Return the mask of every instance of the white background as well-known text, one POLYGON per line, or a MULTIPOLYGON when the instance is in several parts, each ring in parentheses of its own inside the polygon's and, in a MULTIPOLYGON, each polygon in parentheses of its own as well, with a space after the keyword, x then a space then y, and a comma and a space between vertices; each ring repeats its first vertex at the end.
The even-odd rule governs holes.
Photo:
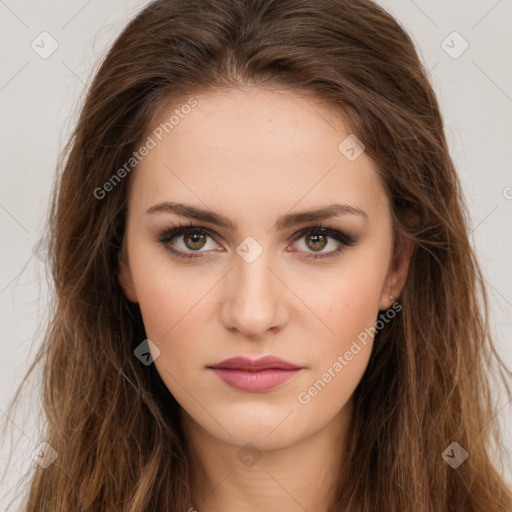
MULTIPOLYGON (((0 290, 0 354, 0 416, 4 416, 8 402, 42 339, 37 329, 47 314, 48 301, 44 257, 38 258, 33 249, 42 236, 57 157, 74 124, 79 103, 101 57, 127 22, 147 2, 131 0, 60 0, 44 1, 0 0, 0 35, 1 41, 0 96, 2 121, 0 125, 1 162, 0 173, 0 231, 1 239, 0 290), (41 58, 30 46, 44 30, 58 42, 58 49, 46 59, 41 58)), ((512 276, 510 269, 512 250, 511 232, 512 218, 512 67, 509 62, 512 51, 512 2, 508 0, 399 0, 380 0, 380 4, 395 16, 411 35, 422 60, 430 71, 432 83, 440 101, 450 148, 463 184, 470 213, 474 246, 482 264, 491 298, 491 324, 501 356, 512 368, 512 276), (456 30, 470 46, 457 58, 450 57, 441 46, 445 39, 455 52, 461 49, 462 40, 450 35, 456 30)), ((39 443, 35 424, 40 418, 29 413, 37 409, 26 406, 27 417, 11 417, 21 442, 8 468, 0 467, 5 479, 0 484, 0 509, 25 486, 14 488, 20 477, 17 466, 25 468, 31 463, 30 454, 39 443)), ((496 418, 511 431, 512 405, 496 395, 501 411, 496 418)), ((511 450, 512 440, 509 436, 505 444, 511 450)), ((3 450, 0 459, 5 461, 3 450)))

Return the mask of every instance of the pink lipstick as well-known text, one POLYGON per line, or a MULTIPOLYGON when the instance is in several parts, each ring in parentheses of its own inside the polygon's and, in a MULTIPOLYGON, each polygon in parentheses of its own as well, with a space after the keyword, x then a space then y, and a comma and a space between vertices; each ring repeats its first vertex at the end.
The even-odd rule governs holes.
POLYGON ((274 356, 267 355, 257 359, 251 359, 241 356, 230 358, 218 363, 208 366, 222 381, 235 389, 252 392, 259 392, 271 389, 289 380, 303 368, 274 356))

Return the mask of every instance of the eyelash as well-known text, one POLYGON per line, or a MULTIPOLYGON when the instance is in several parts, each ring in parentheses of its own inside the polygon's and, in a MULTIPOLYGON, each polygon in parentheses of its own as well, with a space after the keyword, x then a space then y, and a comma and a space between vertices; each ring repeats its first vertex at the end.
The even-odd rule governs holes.
MULTIPOLYGON (((203 227, 195 226, 191 223, 186 225, 179 225, 170 227, 156 237, 156 241, 162 244, 166 250, 178 257, 186 259, 190 261, 196 258, 203 257, 200 253, 207 251, 185 252, 172 248, 172 246, 168 245, 170 241, 176 237, 187 233, 200 234, 208 236, 215 240, 215 234, 210 230, 203 227)), ((309 234, 322 235, 336 240, 341 244, 338 248, 324 255, 318 254, 314 254, 307 256, 302 256, 302 258, 315 260, 331 258, 340 254, 345 248, 354 245, 355 241, 354 238, 331 227, 317 225, 302 230, 291 237, 294 242, 309 234)))

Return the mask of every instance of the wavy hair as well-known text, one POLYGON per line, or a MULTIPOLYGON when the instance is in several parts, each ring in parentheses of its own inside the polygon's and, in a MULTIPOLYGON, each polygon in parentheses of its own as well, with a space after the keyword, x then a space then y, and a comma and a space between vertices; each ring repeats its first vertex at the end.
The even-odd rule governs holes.
POLYGON ((294 91, 321 100, 335 108, 375 162, 391 202, 396 255, 403 249, 405 239, 415 244, 409 274, 401 296, 402 313, 378 332, 367 369, 354 394, 354 407, 347 438, 347 454, 331 511, 511 512, 512 496, 493 451, 501 442, 492 392, 493 376, 511 394, 508 380, 512 374, 497 353, 488 324, 488 302, 484 280, 470 242, 468 215, 458 177, 448 149, 438 102, 410 36, 388 12, 369 0, 156 0, 144 7, 122 31, 98 67, 81 108, 79 118, 59 162, 47 223, 54 303, 43 343, 12 402, 34 368, 42 363, 41 398, 45 418, 43 438, 59 455, 47 468, 35 465, 28 488, 25 512, 68 511, 184 512, 189 508, 188 453, 178 419, 179 406, 152 365, 142 365, 133 351, 146 337, 139 306, 127 301, 117 280, 118 259, 124 236, 129 173, 100 198, 98 192, 127 161, 150 133, 163 109, 206 91, 255 86, 294 91), (455 441, 468 453, 468 458, 455 469, 444 461, 441 453, 455 441))

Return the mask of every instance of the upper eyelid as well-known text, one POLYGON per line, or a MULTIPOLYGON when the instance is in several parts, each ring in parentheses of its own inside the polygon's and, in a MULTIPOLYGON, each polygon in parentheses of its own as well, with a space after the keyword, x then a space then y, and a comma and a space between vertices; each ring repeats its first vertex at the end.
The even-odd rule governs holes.
MULTIPOLYGON (((321 225, 321 221, 315 224, 298 230, 288 237, 287 242, 297 240, 303 237, 310 232, 325 230, 325 236, 332 238, 339 243, 344 243, 340 240, 336 239, 335 235, 337 234, 347 239, 347 242, 353 242, 353 237, 342 231, 334 227, 325 225, 321 225)), ((218 243, 217 239, 218 235, 222 239, 216 232, 209 228, 197 225, 180 225, 163 231, 162 236, 177 231, 167 242, 168 242, 174 238, 181 236, 189 230, 199 232, 199 233, 204 232, 218 243)))

